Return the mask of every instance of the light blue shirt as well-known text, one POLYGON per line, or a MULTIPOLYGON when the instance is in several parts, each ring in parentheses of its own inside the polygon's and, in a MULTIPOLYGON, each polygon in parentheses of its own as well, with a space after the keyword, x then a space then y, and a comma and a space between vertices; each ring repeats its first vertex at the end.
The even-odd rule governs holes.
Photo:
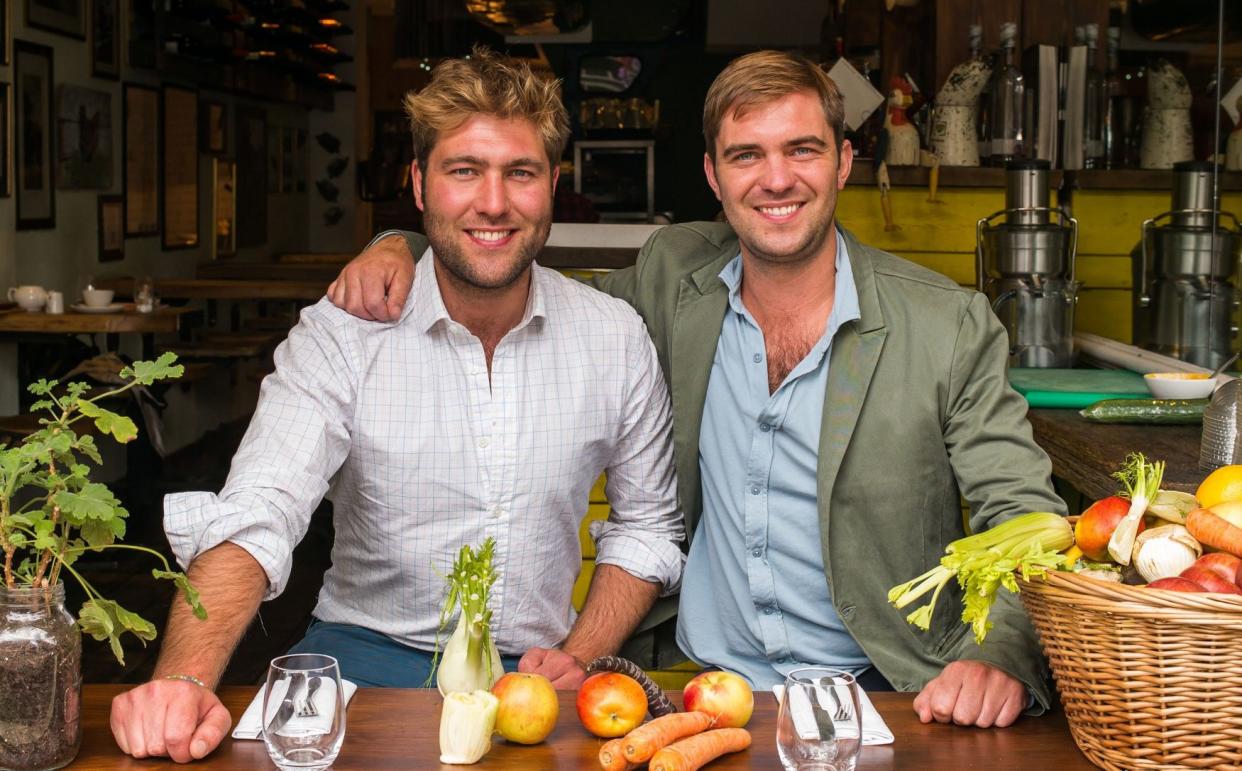
POLYGON ((861 672, 870 662, 836 614, 825 578, 817 502, 817 465, 821 421, 833 336, 844 323, 860 318, 858 297, 845 241, 837 230, 836 281, 833 306, 823 335, 774 393, 769 394, 764 336, 740 297, 743 263, 739 254, 719 274, 729 290, 729 301, 709 380, 700 437, 699 456, 704 505, 685 568, 676 641, 699 665, 720 667, 743 674, 755 688, 769 689, 797 666, 826 665, 861 672))

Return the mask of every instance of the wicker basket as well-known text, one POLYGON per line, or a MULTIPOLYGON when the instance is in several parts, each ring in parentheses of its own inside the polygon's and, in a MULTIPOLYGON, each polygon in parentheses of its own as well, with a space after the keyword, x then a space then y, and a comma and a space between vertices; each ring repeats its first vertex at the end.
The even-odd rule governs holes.
POLYGON ((1242 768, 1242 596, 1170 592, 1123 585, 1056 571, 1045 580, 1020 581, 1020 595, 1048 656, 1071 732, 1079 748, 1095 764, 1105 769, 1242 768))

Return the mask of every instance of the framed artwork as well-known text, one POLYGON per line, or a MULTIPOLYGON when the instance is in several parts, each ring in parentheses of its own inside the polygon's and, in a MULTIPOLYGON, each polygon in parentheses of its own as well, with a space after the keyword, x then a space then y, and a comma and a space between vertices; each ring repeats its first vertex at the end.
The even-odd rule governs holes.
POLYGON ((10 0, 0 0, 0 66, 11 64, 11 48, 12 36, 11 29, 10 0))
POLYGON ((162 249, 193 248, 199 246, 198 165, 198 91, 181 87, 166 85, 162 87, 160 141, 162 153, 160 195, 161 193, 162 249))
POLYGON ((267 181, 266 114, 262 109, 240 105, 234 108, 235 119, 236 191, 237 230, 236 243, 238 247, 259 246, 265 244, 267 232, 267 181))
POLYGON ((12 92, 9 84, 0 82, 0 197, 7 197, 11 195, 12 183, 13 156, 12 137, 12 92))
POLYGON ((211 100, 203 100, 200 105, 200 115, 202 124, 200 128, 200 151, 205 154, 214 155, 221 155, 227 152, 227 106, 223 103, 211 100))
POLYGON ((123 197, 119 195, 99 195, 98 200, 98 257, 100 262, 117 261, 124 258, 124 204, 123 197))
POLYGON ((212 161, 212 211, 213 233, 211 255, 213 259, 234 255, 236 251, 236 165, 234 161, 215 157, 212 161))
POLYGON ((86 39, 86 0, 26 0, 26 22, 30 26, 82 40, 86 39))
POLYGON ((17 201, 16 206, 16 229, 51 228, 55 226, 55 196, 54 192, 52 98, 53 69, 52 48, 17 40, 14 51, 16 162, 17 201))
POLYGON ((158 232, 159 224, 158 191, 159 147, 158 143, 159 109, 159 94, 155 89, 128 83, 123 88, 124 162, 124 180, 123 184, 125 219, 125 237, 154 235, 158 232))
POLYGON ((91 58, 91 72, 93 76, 114 80, 119 79, 121 51, 122 45, 119 0, 91 0, 91 34, 90 38, 91 58))
POLYGON ((107 92, 61 84, 57 89, 56 130, 57 140, 57 160, 56 171, 57 187, 61 189, 89 189, 110 190, 113 185, 112 95, 107 92))

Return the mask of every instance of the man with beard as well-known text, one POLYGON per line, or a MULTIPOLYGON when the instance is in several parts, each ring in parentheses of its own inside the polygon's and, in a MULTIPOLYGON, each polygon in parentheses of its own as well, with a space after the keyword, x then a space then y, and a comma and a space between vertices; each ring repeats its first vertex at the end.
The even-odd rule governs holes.
MULTIPOLYGON (((800 665, 830 665, 855 671, 864 687, 920 691, 913 704, 921 719, 984 727, 1010 725, 1028 705, 1042 711, 1051 699, 1035 634, 1014 596, 1003 593, 992 612, 993 629, 983 647, 958 619, 959 589, 942 599, 929 631, 921 634, 885 602, 888 589, 936 565, 947 544, 965 533, 958 501, 966 497, 975 533, 1024 511, 1065 511, 1050 485, 1051 463, 1032 440, 1024 401, 1006 383, 1007 336, 983 297, 919 266, 862 244, 835 222, 836 198, 850 174, 852 150, 843 137, 843 105, 837 88, 817 66, 795 55, 765 50, 736 59, 712 83, 704 105, 705 174, 729 221, 666 226, 647 241, 634 267, 608 275, 600 287, 635 306, 647 322, 672 392, 679 495, 691 538, 678 618, 677 643, 697 663, 738 671, 764 689, 800 665)), ((390 237, 374 244, 328 290, 335 303, 363 317, 386 317, 404 298, 412 267, 406 239, 390 237)))
POLYGON ((201 623, 175 604, 154 679, 114 700, 110 722, 120 749, 136 757, 168 755, 180 762, 203 757, 221 741, 230 718, 212 690, 260 600, 280 594, 289 576, 292 551, 324 494, 334 502, 335 543, 312 625, 293 651, 334 655, 344 677, 361 685, 415 687, 430 679, 447 574, 461 546, 494 538, 497 581, 490 595, 493 633, 506 667, 545 674, 557 688, 577 687, 587 661, 616 651, 660 595, 676 591, 683 564, 683 520, 675 504, 670 405, 654 348, 639 316, 628 305, 531 262, 549 234, 554 185, 569 126, 555 82, 533 75, 529 69, 481 50, 470 59, 442 63, 425 89, 406 98, 417 157, 412 170, 416 203, 424 212, 430 249, 397 321, 381 326, 347 315, 325 299, 307 310, 275 355, 276 372, 265 380, 256 412, 221 494, 191 493, 167 497, 165 523, 171 544, 210 613, 201 623), (597 566, 582 614, 576 618, 570 599, 581 559, 578 535, 592 484, 604 470, 613 514, 596 528, 597 566))

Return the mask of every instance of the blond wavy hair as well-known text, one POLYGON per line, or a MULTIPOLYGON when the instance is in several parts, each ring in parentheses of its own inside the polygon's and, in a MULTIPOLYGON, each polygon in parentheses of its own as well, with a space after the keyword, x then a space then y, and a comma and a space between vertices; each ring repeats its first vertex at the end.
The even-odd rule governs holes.
POLYGON ((728 115, 741 117, 752 108, 797 92, 810 91, 819 99, 837 150, 841 149, 844 127, 844 109, 843 100, 836 85, 818 65, 798 54, 780 51, 765 50, 745 55, 731 62, 712 83, 705 99, 703 118, 703 129, 707 153, 715 161, 716 141, 721 125, 728 115))
POLYGON ((533 72, 528 64, 498 54, 482 46, 476 46, 468 58, 445 60, 434 68, 430 82, 420 91, 406 93, 403 104, 411 128, 415 157, 421 170, 426 174, 428 157, 442 131, 452 131, 474 115, 481 114, 507 119, 525 119, 533 124, 544 146, 551 167, 555 168, 564 150, 570 131, 568 115, 560 97, 560 81, 533 72))

